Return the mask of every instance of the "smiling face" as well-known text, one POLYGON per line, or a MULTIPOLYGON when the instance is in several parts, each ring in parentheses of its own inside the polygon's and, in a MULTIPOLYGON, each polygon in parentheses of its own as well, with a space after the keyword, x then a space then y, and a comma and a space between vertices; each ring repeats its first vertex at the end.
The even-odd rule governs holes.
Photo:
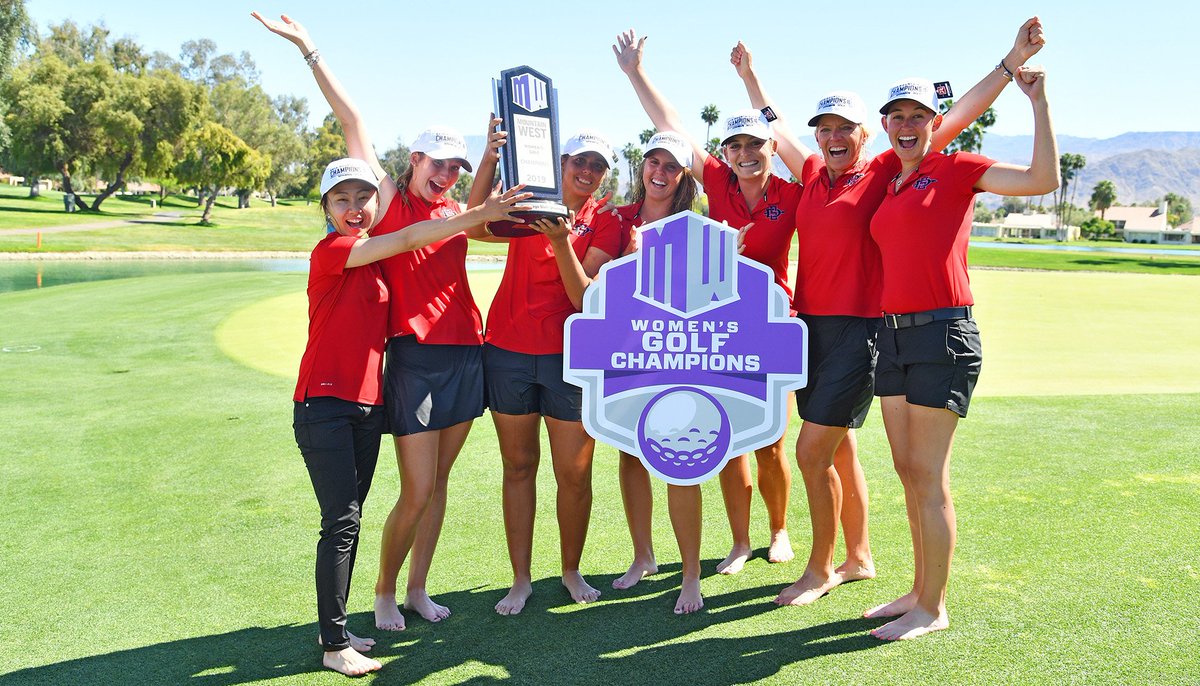
POLYGON ((822 115, 818 120, 814 130, 816 141, 831 175, 835 178, 855 165, 861 157, 867 138, 865 128, 841 116, 833 114, 822 115))
POLYGON ((320 202, 334 228, 341 235, 357 237, 364 236, 374 223, 378 211, 379 203, 375 187, 363 181, 352 179, 339 183, 327 192, 320 202))
POLYGON ((727 140, 722 146, 725 158, 739 180, 746 180, 767 175, 770 170, 770 161, 775 151, 776 145, 773 139, 764 140, 745 134, 739 134, 727 140))
POLYGON ((589 151, 564 158, 562 168, 564 199, 568 205, 572 205, 568 198, 579 199, 589 197, 599 188, 605 177, 609 166, 601 155, 595 152, 589 151))
POLYGON ((676 162, 673 156, 661 149, 651 150, 645 157, 642 169, 642 183, 644 187, 647 200, 655 203, 672 201, 685 173, 685 169, 676 162))
POLYGON ((940 126, 942 117, 914 100, 898 100, 890 105, 882 121, 892 147, 906 168, 914 167, 928 152, 933 132, 940 126))
POLYGON ((414 171, 408 188, 427 202, 433 202, 439 199, 456 184, 462 168, 462 160, 454 159, 437 160, 423 153, 415 152, 409 157, 414 171))

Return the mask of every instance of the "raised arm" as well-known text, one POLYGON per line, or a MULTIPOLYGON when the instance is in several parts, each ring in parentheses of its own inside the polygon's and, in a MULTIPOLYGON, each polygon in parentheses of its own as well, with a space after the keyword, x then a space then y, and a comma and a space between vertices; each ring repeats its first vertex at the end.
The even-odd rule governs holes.
POLYGON ((1045 45, 1042 24, 1037 16, 1026 21, 1019 30, 1012 47, 997 66, 986 74, 980 81, 956 101, 943 116, 942 123, 931 138, 931 149, 935 151, 942 150, 989 108, 1012 78, 1014 72, 1045 45))
POLYGON ((730 61, 744 84, 752 107, 761 110, 766 107, 772 107, 777 117, 772 124, 773 135, 778 144, 776 152, 794 176, 798 179, 802 178, 803 165, 808 156, 812 155, 813 151, 802 144, 799 139, 791 130, 784 118, 763 89, 753 68, 751 52, 740 40, 731 52, 730 61))
POLYGON ((270 31, 285 38, 297 46, 312 70, 316 82, 342 127, 349 156, 366 161, 381 181, 379 190, 381 207, 380 217, 396 191, 396 186, 379 163, 363 120, 357 108, 316 48, 306 29, 287 15, 281 15, 281 21, 269 21, 256 11, 250 14, 270 31))
MULTIPOLYGON (((490 192, 494 192, 496 184, 496 171, 500 157, 499 150, 507 142, 507 132, 496 129, 503 122, 493 114, 489 118, 487 133, 488 144, 481 157, 469 192, 467 206, 473 208, 484 203, 490 192)), ((465 232, 469 238, 491 242, 507 242, 507 238, 491 236, 484 222, 471 227, 465 232)))
POLYGON ((683 136, 691 143, 693 150, 693 159, 692 170, 694 178, 703 180, 703 171, 708 155, 706 150, 687 134, 676 110, 661 94, 648 79, 641 65, 646 37, 638 38, 635 31, 631 29, 617 36, 617 42, 612 48, 619 66, 629 79, 645 112, 659 131, 673 131, 683 136))
POLYGON ((481 204, 450 217, 423 221, 409 226, 402 231, 360 239, 351 250, 345 267, 356 267, 383 259, 399 253, 414 250, 488 222, 512 219, 511 213, 515 204, 527 198, 532 194, 523 191, 524 186, 517 186, 501 194, 497 189, 481 204))
POLYGON ((1025 196, 1040 195, 1050 192, 1060 185, 1059 157, 1045 90, 1045 70, 1040 67, 1020 67, 1015 74, 1015 82, 1030 99, 1034 114, 1034 149, 1030 167, 997 163, 990 167, 980 178, 974 186, 981 190, 1007 196, 1025 196))

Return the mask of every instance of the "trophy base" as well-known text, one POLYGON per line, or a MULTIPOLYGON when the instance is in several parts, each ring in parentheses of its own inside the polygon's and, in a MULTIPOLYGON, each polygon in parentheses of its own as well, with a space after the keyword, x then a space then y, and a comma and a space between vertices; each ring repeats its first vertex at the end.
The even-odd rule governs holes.
POLYGON ((540 235, 535 229, 529 228, 525 225, 541 219, 546 218, 550 219, 567 218, 569 213, 566 207, 559 202, 544 200, 523 201, 520 205, 523 209, 511 213, 525 222, 524 224, 507 221, 492 222, 487 225, 493 236, 513 238, 540 235))

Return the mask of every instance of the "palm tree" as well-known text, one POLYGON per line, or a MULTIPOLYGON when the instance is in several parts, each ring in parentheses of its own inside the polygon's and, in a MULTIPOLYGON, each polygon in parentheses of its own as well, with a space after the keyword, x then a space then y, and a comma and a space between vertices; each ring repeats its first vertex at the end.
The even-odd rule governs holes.
POLYGON ((1067 215, 1067 191, 1078 171, 1082 170, 1086 164, 1086 160, 1083 155, 1071 153, 1063 153, 1060 157, 1061 186, 1055 192, 1057 215, 1057 227, 1059 231, 1059 241, 1065 238, 1063 229, 1067 215))
POLYGON ((655 134, 656 130, 652 128, 643 130, 639 135, 639 140, 642 145, 646 145, 655 134))
POLYGON ((719 118, 719 111, 715 104, 709 104, 703 108, 700 116, 707 125, 705 141, 711 139, 711 126, 717 122, 719 118))
POLYGON ((1101 219, 1104 219, 1106 210, 1112 206, 1116 201, 1117 193, 1114 183, 1109 180, 1101 180, 1095 185, 1091 198, 1091 204, 1094 209, 1101 212, 1101 219))

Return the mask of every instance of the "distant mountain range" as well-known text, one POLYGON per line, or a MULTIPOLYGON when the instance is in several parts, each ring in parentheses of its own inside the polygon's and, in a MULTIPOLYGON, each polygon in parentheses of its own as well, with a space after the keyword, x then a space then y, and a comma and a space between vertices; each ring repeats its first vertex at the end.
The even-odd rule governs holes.
MULTIPOLYGON (((1130 132, 1112 138, 1100 139, 1058 135, 1059 152, 1083 154, 1088 162, 1077 179, 1078 191, 1075 195, 1075 205, 1084 206, 1096 183, 1105 179, 1113 181, 1118 191, 1117 204, 1126 205, 1151 201, 1171 192, 1189 197, 1195 207, 1200 207, 1200 132, 1130 132)), ((1028 165, 1032 151, 1032 136, 1009 136, 985 134, 982 153, 1001 161, 1028 165)))
MULTIPOLYGON (((1189 197, 1196 208, 1200 210, 1200 132, 1132 132, 1105 139, 1058 135, 1060 153, 1070 152, 1084 155, 1088 162, 1076 182, 1075 205, 1085 206, 1095 184, 1104 178, 1113 181, 1118 191, 1118 204, 1127 205, 1152 201, 1172 192, 1189 197)), ((1007 136, 988 133, 984 136, 983 153, 1000 161, 1028 165, 1032 152, 1032 136, 1007 136)), ((485 144, 484 136, 465 136, 472 163, 482 154, 485 144)), ((620 182, 623 190, 628 182, 628 172, 622 169, 620 182)), ((990 205, 999 204, 999 198, 990 195, 984 200, 990 205)), ((788 174, 781 164, 775 164, 776 171, 786 178, 788 174)))

